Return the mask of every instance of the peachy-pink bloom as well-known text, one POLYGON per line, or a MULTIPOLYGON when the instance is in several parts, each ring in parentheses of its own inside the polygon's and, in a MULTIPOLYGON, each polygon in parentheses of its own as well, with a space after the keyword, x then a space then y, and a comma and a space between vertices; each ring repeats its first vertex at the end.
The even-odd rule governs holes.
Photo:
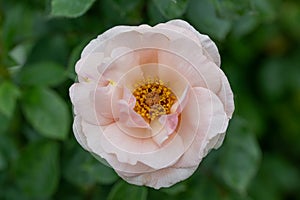
POLYGON ((185 21, 181 20, 174 20, 151 27, 147 25, 133 26, 116 26, 103 33, 89 43, 84 49, 79 60, 76 64, 75 69, 79 80, 70 87, 70 96, 75 114, 73 126, 74 135, 81 146, 114 169, 123 179, 132 184, 149 186, 155 188, 168 187, 191 176, 201 161, 211 149, 220 147, 223 141, 228 124, 234 110, 233 94, 227 79, 225 75, 220 68, 220 57, 217 47, 209 37, 201 34, 185 21))

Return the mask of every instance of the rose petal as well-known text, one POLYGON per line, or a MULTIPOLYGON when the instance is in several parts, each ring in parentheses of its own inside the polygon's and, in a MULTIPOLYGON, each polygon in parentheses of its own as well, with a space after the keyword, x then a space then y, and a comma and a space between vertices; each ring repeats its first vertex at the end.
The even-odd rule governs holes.
POLYGON ((150 124, 152 133, 152 137, 155 142, 160 146, 167 140, 172 133, 174 133, 176 128, 178 124, 178 113, 174 113, 167 115, 163 115, 157 120, 152 120, 150 124))
POLYGON ((103 53, 93 53, 95 54, 90 54, 83 58, 82 58, 76 63, 75 68, 76 74, 77 72, 79 82, 85 82, 92 81, 96 82, 99 80, 100 76, 97 69, 99 65, 103 62, 104 57, 103 53))
POLYGON ((224 108, 229 119, 230 118, 231 118, 234 111, 234 100, 233 93, 229 84, 228 80, 223 72, 220 69, 220 73, 222 77, 221 82, 222 80, 222 86, 219 92, 215 94, 219 97, 222 102, 224 106, 224 108))
POLYGON ((154 169, 139 162, 134 165, 131 165, 127 163, 122 163, 118 161, 116 156, 113 154, 109 154, 104 151, 99 141, 101 141, 103 137, 103 131, 104 131, 106 127, 101 127, 90 124, 83 120, 80 121, 78 120, 81 123, 78 127, 82 128, 81 132, 86 140, 87 149, 91 152, 94 157, 104 164, 112 167, 116 170, 118 170, 123 173, 143 173, 150 172, 154 171, 154 169))
POLYGON ((216 148, 219 146, 218 142, 221 142, 222 138, 224 138, 224 134, 223 134, 226 130, 228 126, 229 119, 227 116, 222 103, 218 97, 213 93, 205 88, 199 88, 194 88, 194 90, 197 95, 198 100, 201 105, 204 105, 204 102, 209 102, 211 106, 210 105, 210 109, 208 106, 202 108, 203 112, 208 114, 208 118, 204 118, 206 121, 207 126, 201 126, 201 127, 200 131, 206 133, 206 138, 207 139, 203 140, 207 142, 203 144, 204 151, 202 156, 204 157, 212 148, 216 148), (218 139, 220 138, 221 140, 218 139))
POLYGON ((185 153, 183 155, 173 167, 176 168, 186 168, 197 167, 201 161, 203 157, 205 157, 208 151, 213 148, 218 148, 220 144, 224 138, 224 131, 226 130, 228 123, 228 119, 224 110, 221 102, 215 94, 208 90, 204 88, 194 88, 192 92, 190 93, 189 102, 186 106, 181 115, 181 121, 180 126, 176 132, 183 138, 183 142, 186 149, 185 153))
POLYGON ((71 86, 69 90, 70 96, 72 103, 74 106, 74 112, 76 115, 80 115, 80 116, 90 123, 94 124, 98 124, 97 118, 92 99, 93 99, 93 95, 91 95, 95 89, 96 86, 94 84, 84 83, 76 83, 71 86))
POLYGON ((213 41, 206 35, 201 34, 193 27, 188 23, 185 21, 177 19, 178 20, 172 20, 166 23, 166 25, 172 25, 183 28, 193 33, 199 40, 204 49, 203 50, 204 55, 206 56, 218 66, 220 67, 221 61, 219 53, 217 47, 213 41))
POLYGON ((190 89, 188 85, 187 85, 185 89, 182 93, 180 97, 179 96, 177 102, 175 102, 171 108, 171 113, 177 112, 175 113, 181 113, 187 104, 189 99, 189 91, 190 89))
POLYGON ((159 63, 164 65, 173 66, 175 70, 187 79, 189 83, 192 87, 202 87, 207 88, 217 94, 223 104, 225 109, 228 116, 231 117, 234 110, 233 94, 228 81, 223 71, 213 63, 206 59, 197 59, 197 57, 190 57, 190 62, 194 64, 194 66, 189 64, 181 58, 168 52, 164 51, 158 51, 158 55, 159 63))
POLYGON ((86 136, 85 138, 83 131, 82 133, 82 129, 81 122, 82 120, 80 116, 75 116, 74 119, 73 125, 73 129, 74 135, 79 144, 86 150, 90 150, 89 149, 87 145, 86 136))
POLYGON ((134 29, 134 27, 130 26, 116 26, 106 31, 100 35, 95 39, 94 39, 84 48, 82 52, 81 57, 84 57, 92 53, 97 52, 104 52, 102 49, 96 49, 100 47, 104 48, 104 44, 105 44, 114 37, 119 34, 134 29))
POLYGON ((102 147, 107 153, 111 153, 116 155, 119 162, 126 163, 133 165, 135 165, 138 161, 154 169, 160 169, 171 165, 175 163, 179 158, 184 151, 181 137, 177 135, 174 136, 171 141, 163 146, 163 148, 159 148, 153 141, 154 140, 149 139, 147 140, 153 142, 157 149, 154 151, 150 151, 146 153, 141 153, 141 150, 145 148, 142 143, 135 143, 134 146, 132 142, 134 138, 125 133, 115 124, 110 124, 104 131, 104 135, 107 137, 102 138, 100 142, 102 147), (115 139, 114 134, 118 134, 117 141, 115 139), (122 141, 122 144, 119 142, 122 141))
POLYGON ((183 180, 184 180, 192 175, 197 168, 198 167, 186 168, 175 168, 169 167, 171 168, 167 168, 155 171, 151 173, 137 174, 131 173, 133 174, 125 174, 121 172, 116 171, 124 180, 132 184, 139 185, 146 185, 150 187, 152 187, 156 189, 159 189, 163 187, 169 187, 174 184, 183 180))
POLYGON ((140 57, 139 63, 140 65, 152 63, 158 63, 157 50, 152 48, 151 49, 145 48, 147 49, 136 50, 139 54, 139 59, 140 57))
POLYGON ((117 54, 120 55, 111 59, 110 63, 106 63, 106 65, 102 66, 101 65, 98 69, 106 79, 117 84, 121 79, 124 79, 123 76, 128 76, 125 78, 130 79, 130 74, 132 78, 133 78, 137 76, 136 74, 128 73, 133 69, 135 69, 135 73, 141 73, 137 67, 139 64, 139 54, 133 51, 127 51, 129 52, 124 52, 124 54, 117 54))
MULTIPOLYGON (((117 105, 117 103, 121 95, 121 92, 117 87, 110 84, 109 84, 106 86, 102 87, 98 86, 95 91, 94 97, 94 101, 95 107, 97 113, 97 117, 99 117, 99 124, 103 124, 103 123, 101 123, 104 119, 111 120, 115 118, 114 114, 113 116, 112 107, 118 106, 117 105), (114 97, 113 95, 114 93, 114 97)), ((104 124, 104 125, 108 125, 106 124, 104 124)))
POLYGON ((123 89, 123 97, 122 99, 118 101, 118 106, 116 107, 116 111, 114 114, 114 116, 118 115, 119 119, 118 123, 121 123, 123 127, 124 126, 128 128, 150 128, 148 123, 144 120, 144 118, 133 110, 134 106, 135 108, 136 101, 135 97, 132 94, 125 86, 123 89))
POLYGON ((128 26, 131 27, 127 29, 123 27, 116 28, 110 32, 112 32, 111 38, 105 31, 104 36, 100 35, 97 39, 92 40, 83 51, 82 58, 92 53, 99 52, 104 53, 104 56, 110 56, 113 50, 119 47, 124 47, 129 48, 133 50, 144 48, 162 48, 168 46, 170 38, 163 34, 154 31, 149 26, 148 28, 144 26, 136 27, 128 26))
POLYGON ((104 87, 98 87, 94 84, 90 83, 86 83, 77 83, 73 84, 70 88, 70 96, 72 103, 74 106, 74 110, 75 114, 80 116, 89 123, 97 125, 108 125, 114 121, 113 117, 111 113, 111 90, 114 90, 109 85, 104 87))

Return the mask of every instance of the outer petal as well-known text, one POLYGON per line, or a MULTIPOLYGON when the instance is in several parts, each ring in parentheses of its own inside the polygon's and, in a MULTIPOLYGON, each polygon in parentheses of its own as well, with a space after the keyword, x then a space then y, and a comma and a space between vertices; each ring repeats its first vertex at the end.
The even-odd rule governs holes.
POLYGON ((220 70, 220 73, 222 77, 221 80, 222 86, 219 92, 215 94, 219 97, 222 102, 224 106, 224 108, 229 119, 230 118, 231 118, 234 111, 234 98, 233 93, 230 86, 227 78, 225 74, 220 70))
POLYGON ((181 20, 177 19, 179 20, 172 20, 166 23, 166 25, 171 25, 183 28, 193 33, 199 40, 204 49, 204 54, 218 66, 220 67, 221 61, 219 53, 217 47, 213 41, 206 35, 201 34, 193 27, 188 23, 185 21, 181 20))
POLYGON ((104 54, 102 53, 92 53, 94 54, 90 54, 83 58, 82 58, 76 63, 75 68, 76 74, 77 72, 79 82, 87 82, 92 81, 96 82, 99 80, 100 76, 100 75, 97 69, 99 65, 103 62, 104 58, 104 54))
POLYGON ((99 125, 106 125, 114 121, 115 117, 112 112, 112 107, 114 107, 117 105, 118 97, 120 97, 120 92, 117 87, 110 84, 107 85, 102 87, 100 86, 97 87, 94 94, 93 103, 94 104, 97 115, 97 120, 99 121, 99 125))
MULTIPOLYGON (((105 57, 110 56, 113 50, 117 48, 122 47, 128 48, 134 50, 144 48, 162 48, 168 46, 169 42, 169 38, 166 35, 153 31, 153 29, 148 26, 141 26, 137 27, 128 27, 128 29, 125 28, 121 31, 112 35, 108 40, 103 40, 98 38, 90 42, 83 52, 82 57, 84 57, 89 54, 98 52, 103 53, 105 57)), ((101 35, 97 37, 101 37, 101 35)))
POLYGON ((116 26, 106 31, 100 35, 95 39, 94 39, 86 46, 82 52, 81 57, 84 57, 92 53, 93 52, 95 52, 96 48, 101 44, 103 45, 115 36, 123 32, 125 32, 134 29, 134 27, 128 26, 116 26))
POLYGON ((208 126, 201 126, 201 127, 200 131, 205 133, 206 135, 205 141, 202 146, 200 154, 200 158, 206 156, 209 151, 213 148, 218 148, 222 142, 224 138, 224 134, 226 130, 228 125, 229 119, 220 100, 215 94, 204 88, 194 88, 195 93, 197 94, 198 100, 200 105, 205 105, 205 102, 207 106, 203 106, 202 111, 204 113, 208 116, 204 118, 205 122, 208 126))
MULTIPOLYGON (((129 71, 139 65, 139 54, 133 51, 129 48, 121 47, 123 48, 118 48, 113 50, 112 55, 108 61, 102 65, 98 67, 98 71, 100 72, 102 76, 109 80, 113 82, 119 82, 122 77, 126 75, 129 71)), ((135 69, 136 73, 138 73, 137 70, 139 69, 135 69)))
POLYGON ((97 118, 92 99, 93 99, 93 91, 95 91, 96 86, 95 84, 85 83, 75 83, 69 88, 70 96, 71 100, 74 107, 73 107, 75 115, 79 115, 83 118, 90 123, 94 124, 98 124, 97 119, 97 118))
POLYGON ((73 131, 76 139, 81 146, 86 150, 90 149, 88 148, 86 138, 83 132, 82 131, 81 121, 82 121, 81 117, 77 116, 74 117, 73 127, 73 131))
POLYGON ((167 168, 155 171, 151 173, 137 174, 125 174, 121 172, 116 171, 123 179, 130 183, 138 185, 144 185, 155 188, 155 189, 159 189, 162 187, 169 187, 174 184, 187 178, 190 177, 197 168, 198 167, 186 168, 177 168, 169 167, 171 168, 167 168))
POLYGON ((88 122, 92 124, 99 125, 106 125, 112 123, 114 120, 111 113, 111 93, 112 87, 108 86, 95 88, 98 87, 92 83, 86 83, 77 83, 73 84, 70 88, 70 96, 72 103, 74 106, 74 111, 75 115, 78 115, 88 122), (95 99, 99 101, 95 102, 95 99))
MULTIPOLYGON (((104 132, 105 137, 100 141, 104 150, 108 153, 112 153, 116 155, 119 161, 123 163, 128 163, 134 166, 138 162, 144 163, 150 167, 156 169, 160 169, 169 166, 173 164, 177 161, 184 151, 181 137, 179 135, 175 135, 171 142, 166 144, 161 148, 156 147, 156 151, 149 151, 145 153, 141 153, 141 150, 144 149, 143 144, 139 142, 142 140, 138 139, 136 144, 133 138, 125 133, 114 124, 111 124, 104 132), (118 137, 114 137, 117 133, 118 137), (122 142, 120 145, 120 140, 122 142), (159 157, 161 159, 156 159, 159 157)), ((153 140, 153 144, 155 144, 153 140)))
POLYGON ((106 165, 112 166, 111 167, 115 170, 119 170, 123 173, 143 173, 150 172, 154 171, 154 169, 139 162, 134 165, 130 165, 129 163, 121 163, 114 154, 109 154, 105 152, 102 146, 100 141, 101 141, 103 137, 103 133, 106 128, 107 127, 101 127, 90 124, 83 120, 80 120, 81 124, 82 132, 86 141, 86 145, 88 150, 101 162, 106 165))

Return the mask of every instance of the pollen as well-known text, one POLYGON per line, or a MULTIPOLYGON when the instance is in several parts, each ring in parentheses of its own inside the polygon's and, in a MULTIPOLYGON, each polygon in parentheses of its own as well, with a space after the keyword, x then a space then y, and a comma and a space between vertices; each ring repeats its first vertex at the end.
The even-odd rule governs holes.
POLYGON ((136 103, 134 109, 140 115, 148 122, 155 119, 161 115, 170 114, 172 105, 176 102, 177 98, 176 97, 170 88, 165 85, 163 81, 156 79, 148 79, 144 80, 134 86, 133 94, 136 99, 136 103))

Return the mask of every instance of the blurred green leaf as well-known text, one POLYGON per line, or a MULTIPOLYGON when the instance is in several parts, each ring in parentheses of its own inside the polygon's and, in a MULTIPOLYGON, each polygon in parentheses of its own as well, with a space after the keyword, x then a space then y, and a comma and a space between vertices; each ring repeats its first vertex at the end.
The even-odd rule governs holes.
POLYGON ((147 5, 147 13, 149 18, 149 22, 148 23, 153 26, 157 24, 165 21, 165 18, 160 11, 159 11, 157 6, 152 2, 154 1, 149 1, 147 5))
POLYGON ((271 100, 276 100, 282 96, 286 91, 286 88, 289 78, 290 80, 289 73, 287 73, 287 68, 290 68, 290 64, 286 61, 280 58, 281 59, 266 59, 264 63, 262 65, 260 69, 259 77, 260 79, 260 84, 263 95, 267 97, 271 100))
POLYGON ((9 121, 10 122, 9 118, 5 116, 5 115, 0 112, 0 135, 6 131, 9 125, 9 121))
POLYGON ((186 10, 187 6, 189 0, 153 0, 150 2, 153 2, 160 12, 165 18, 166 19, 170 19, 177 18, 183 15, 186 10))
MULTIPOLYGON (((58 187, 56 192, 55 195, 53 195, 51 199, 56 200, 56 199, 69 200, 82 200, 86 198, 84 192, 81 191, 83 190, 78 189, 78 187, 72 184, 70 184, 70 182, 65 181, 62 179, 63 180, 59 183, 59 187, 58 187)), ((99 198, 99 200, 101 199, 102 200, 104 198, 99 198)))
POLYGON ((187 9, 186 15, 189 20, 198 30, 211 36, 219 40, 221 40, 225 39, 231 28, 231 21, 226 19, 220 18, 217 16, 215 8, 212 2, 205 0, 190 0, 190 2, 187 9))
POLYGON ((104 22, 106 27, 110 27, 114 25, 125 24, 133 24, 135 25, 142 22, 143 18, 142 14, 144 14, 142 10, 144 1, 142 0, 113 0, 115 1, 109 0, 102 0, 101 2, 101 6, 100 11, 104 18, 104 22))
POLYGON ((206 177, 203 177, 199 184, 191 190, 188 199, 195 200, 202 199, 213 200, 217 200, 222 199, 220 190, 216 184, 216 183, 206 177))
POLYGON ((178 195, 178 194, 183 192, 187 190, 188 189, 186 184, 185 184, 181 182, 182 183, 180 183, 168 188, 163 188, 159 190, 169 195, 178 195))
POLYGON ((259 16, 261 20, 266 21, 271 21, 275 19, 277 11, 277 6, 281 0, 271 0, 273 1, 267 0, 252 0, 252 4, 256 12, 259 16))
POLYGON ((7 162, 4 157, 3 153, 0 151, 0 171, 1 171, 7 167, 7 162))
POLYGON ((250 186, 251 186, 249 192, 253 199, 261 200, 268 199, 272 199, 276 200, 285 199, 282 192, 288 193, 291 191, 299 191, 300 187, 300 175, 299 170, 296 166, 291 163, 286 159, 276 153, 271 153, 273 154, 266 153, 262 162, 262 166, 259 171, 256 179, 253 180, 250 186))
POLYGON ((10 57, 19 65, 23 65, 25 62, 27 58, 29 51, 31 48, 32 44, 29 42, 24 42, 14 47, 9 53, 10 57))
POLYGON ((217 170, 220 175, 228 186, 229 186, 241 194, 245 194, 245 193, 250 182, 256 174, 259 167, 261 156, 260 150, 258 145, 254 136, 247 127, 245 122, 241 119, 236 116, 232 119, 229 130, 228 129, 227 139, 224 145, 220 154, 220 162, 217 170))
POLYGON ((235 112, 243 114, 243 119, 248 123, 252 125, 248 127, 249 131, 252 131, 253 134, 258 137, 262 137, 262 134, 264 134, 265 129, 267 125, 266 124, 264 120, 264 113, 265 115, 264 109, 261 108, 259 103, 253 98, 247 94, 243 94, 236 98, 236 102, 235 107, 236 105, 236 110, 235 112))
POLYGON ((40 62, 30 65, 25 65, 21 71, 20 74, 20 83, 24 85, 48 86, 55 86, 61 83, 62 82, 67 78, 65 70, 61 65, 55 63, 47 62, 40 62))
POLYGON ((30 197, 43 199, 51 196, 56 190, 58 186, 59 178, 59 147, 57 143, 52 142, 48 141, 49 142, 34 143, 27 146, 24 150, 21 156, 17 162, 15 172, 17 180, 17 184, 26 195, 30 197))
POLYGON ((92 6, 95 1, 96 0, 71 0, 73 1, 67 0, 52 0, 51 3, 51 15, 54 16, 73 17, 78 17, 82 15, 92 6))
POLYGON ((6 116, 7 118, 11 117, 14 111, 16 105, 17 99, 20 95, 20 92, 18 88, 12 83, 8 81, 7 81, 0 83, 0 112, 6 116))
POLYGON ((15 142, 15 138, 11 137, 12 136, 8 134, 4 134, 0 136, 0 154, 2 154, 2 158, 6 161, 4 161, 7 165, 11 164, 18 158, 19 154, 19 153, 16 141, 15 142))
POLYGON ((49 138, 60 139, 65 139, 68 133, 70 124, 70 118, 68 109, 66 103, 53 91, 49 89, 43 88, 32 88, 27 90, 26 90, 23 96, 22 103, 22 107, 26 118, 37 131, 41 134, 49 138))
POLYGON ((47 62, 54 63, 52 62, 62 64, 66 63, 68 57, 68 53, 67 40, 66 40, 64 35, 58 34, 49 34, 36 41, 35 44, 31 50, 26 61, 25 65, 30 65, 42 62, 43 63, 47 62))
POLYGON ((111 191, 108 197, 108 200, 123 200, 124 198, 132 200, 146 200, 147 198, 147 188, 139 186, 132 185, 127 183, 123 181, 118 181, 120 182, 117 182, 111 190, 111 191))
POLYGON ((232 31, 234 35, 238 38, 247 34, 251 32, 254 28, 258 26, 259 20, 256 15, 252 14, 254 13, 249 13, 247 14, 246 14, 237 18, 233 21, 234 26, 232 26, 232 31))
POLYGON ((32 37, 33 32, 34 20, 38 18, 39 15, 36 13, 34 13, 24 5, 20 4, 20 2, 13 2, 15 3, 9 2, 13 5, 7 4, 7 9, 4 9, 4 13, 6 14, 4 20, 3 25, 1 28, 1 32, 3 36, 3 43, 1 47, 4 50, 8 51, 22 40, 26 38, 32 37), (22 19, 21 21, 20 23, 20 19, 22 19))
POLYGON ((232 19, 236 19, 240 17, 249 13, 253 13, 254 11, 254 9, 252 3, 253 0, 242 0, 244 1, 236 0, 221 0, 223 1, 216 0, 212 0, 214 4, 218 14, 220 16, 223 18, 232 19))
POLYGON ((92 155, 85 151, 76 143, 74 147, 69 151, 65 157, 64 167, 63 172, 64 177, 69 181, 74 184, 79 186, 86 187, 90 186, 96 183, 105 184, 111 184, 115 182, 118 178, 118 177, 111 167, 110 168, 97 161, 92 155))
POLYGON ((299 37, 300 31, 299 21, 300 17, 300 11, 298 3, 289 1, 285 2, 281 6, 283 7, 280 19, 282 22, 282 24, 286 30, 286 33, 290 35, 298 41, 300 41, 299 37))

